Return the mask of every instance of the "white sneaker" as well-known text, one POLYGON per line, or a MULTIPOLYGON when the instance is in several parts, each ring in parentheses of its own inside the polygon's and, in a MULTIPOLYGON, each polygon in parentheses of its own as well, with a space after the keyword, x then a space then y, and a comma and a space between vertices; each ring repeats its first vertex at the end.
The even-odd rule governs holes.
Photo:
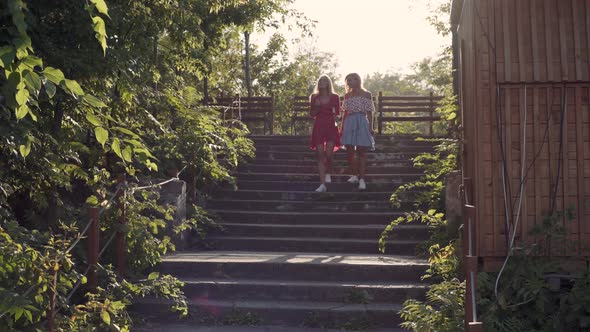
POLYGON ((365 190, 366 188, 366 184, 364 179, 360 179, 359 184, 359 185, 358 189, 361 190, 365 190))
POLYGON ((349 183, 355 183, 359 182, 359 180, 357 176, 355 175, 351 176, 347 181, 349 183))
POLYGON ((326 174, 325 177, 325 183, 329 183, 333 182, 331 180, 331 176, 330 174, 326 174))
POLYGON ((327 191, 327 187, 323 184, 322 184, 314 191, 317 192, 325 192, 327 191))

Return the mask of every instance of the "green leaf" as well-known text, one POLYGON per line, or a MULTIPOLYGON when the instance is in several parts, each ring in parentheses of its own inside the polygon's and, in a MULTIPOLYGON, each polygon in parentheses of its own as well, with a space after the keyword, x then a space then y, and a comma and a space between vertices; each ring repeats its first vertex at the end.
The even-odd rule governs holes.
POLYGON ((158 171, 158 167, 156 163, 150 162, 152 161, 148 159, 147 161, 146 159, 146 167, 151 170, 154 171, 158 171))
POLYGON ((136 137, 140 137, 137 134, 128 129, 121 127, 113 127, 113 129, 125 134, 129 135, 136 138, 136 137))
POLYGON ((95 126, 99 127, 103 125, 102 124, 100 120, 97 117, 90 113, 87 113, 86 115, 86 119, 92 124, 95 126))
POLYGON ((51 67, 46 67, 42 72, 46 78, 55 84, 59 85, 65 78, 65 77, 62 71, 58 69, 51 67))
POLYGON ((15 45, 16 49, 16 56, 18 59, 22 59, 29 55, 29 54, 28 50, 32 50, 32 44, 31 39, 27 36, 22 36, 17 38, 13 39, 13 44, 15 45))
POLYGON ((111 147, 113 151, 119 158, 123 159, 122 152, 121 154, 120 142, 118 138, 114 138, 111 144, 111 147))
POLYGON ((51 99, 55 95, 56 91, 57 90, 55 85, 51 81, 47 80, 49 81, 45 81, 44 85, 47 96, 51 99))
POLYGON ((29 153, 30 153, 31 149, 31 142, 29 138, 26 143, 24 145, 20 145, 19 147, 19 151, 23 158, 26 158, 29 153))
POLYGON ((130 146, 126 146, 124 150, 122 151, 123 159, 128 162, 131 162, 132 160, 132 150, 130 146))
POLYGON ((99 202, 97 197, 93 195, 87 198, 86 203, 90 205, 98 205, 99 202))
POLYGON ((24 309, 22 308, 17 308, 15 309, 15 313, 14 320, 15 322, 18 321, 23 314, 24 313, 24 309))
POLYGON ((108 106, 107 105, 99 99, 94 96, 89 94, 85 94, 82 99, 83 99, 83 102, 90 106, 99 108, 104 107, 108 106))
POLYGON ((428 211, 428 215, 433 216, 436 212, 436 210, 435 209, 431 209, 429 210, 428 211))
POLYGON ((105 15, 110 18, 109 14, 108 13, 108 8, 104 0, 91 0, 90 2, 94 5, 98 12, 105 15))
POLYGON ((42 68, 43 66, 43 62, 41 58, 31 55, 29 55, 24 58, 21 61, 19 65, 24 65, 30 69, 32 70, 37 66, 42 68))
POLYGON ((95 136, 98 142, 104 147, 109 135, 108 131, 102 127, 96 127, 95 130, 95 136))
POLYGON ((0 48, 0 67, 1 67, 6 69, 10 67, 13 61, 16 54, 16 52, 14 48, 10 46, 4 46, 0 48))
POLYGON ((64 84, 67 89, 71 92, 74 97, 83 96, 84 94, 84 92, 80 85, 74 80, 64 79, 64 84))
POLYGON ((102 311, 100 315, 100 316, 104 323, 105 323, 110 326, 111 320, 109 313, 106 311, 102 311))
POLYGON ((83 285, 87 283, 87 278, 86 276, 82 276, 81 280, 80 278, 80 283, 83 285))
POLYGON ((447 121, 448 119, 449 121, 455 119, 457 117, 457 113, 456 112, 452 112, 454 113, 450 113, 447 117, 447 121))
POLYGON ((17 102, 19 106, 25 105, 27 101, 29 96, 29 93, 27 89, 19 89, 15 97, 17 102))
POLYGON ((24 77, 25 84, 30 93, 34 94, 35 96, 38 95, 39 91, 41 90, 42 86, 41 80, 38 74, 32 71, 27 71, 24 75, 23 79, 24 77))
POLYGON ((159 272, 153 272, 149 274, 148 279, 149 280, 154 280, 158 278, 159 276, 159 272))
POLYGON ((107 45, 106 38, 106 31, 105 24, 103 19, 97 16, 96 16, 92 18, 94 31, 96 32, 95 37, 98 40, 100 45, 103 50, 103 55, 106 55, 106 49, 107 45))
POLYGON ((29 109, 27 105, 25 104, 21 105, 16 109, 16 116, 17 120, 19 120, 23 118, 29 113, 29 109))

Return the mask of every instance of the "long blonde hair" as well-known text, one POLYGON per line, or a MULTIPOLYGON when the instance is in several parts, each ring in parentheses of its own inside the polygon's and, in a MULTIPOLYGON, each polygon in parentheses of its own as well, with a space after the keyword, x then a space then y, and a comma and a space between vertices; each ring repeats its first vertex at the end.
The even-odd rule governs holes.
POLYGON ((333 85, 331 80, 327 75, 323 75, 319 77, 317 81, 314 89, 313 94, 319 95, 320 91, 319 90, 319 81, 324 78, 328 80, 328 85, 327 89, 328 91, 328 95, 332 95, 333 93, 333 85))
POLYGON ((356 77, 359 82, 359 87, 361 91, 366 91, 363 86, 362 84, 362 80, 359 74, 357 73, 351 73, 345 76, 345 91, 348 93, 352 91, 352 89, 348 84, 348 79, 352 77, 356 77))

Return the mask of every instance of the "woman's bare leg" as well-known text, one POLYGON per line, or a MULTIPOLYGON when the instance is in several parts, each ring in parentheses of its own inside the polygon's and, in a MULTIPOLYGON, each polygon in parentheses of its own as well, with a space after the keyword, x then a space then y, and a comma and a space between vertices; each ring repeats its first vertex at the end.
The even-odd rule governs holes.
POLYGON ((367 147, 357 147, 359 158, 358 156, 359 162, 359 179, 364 179, 366 175, 366 169, 367 151, 367 147))
POLYGON ((325 170, 327 174, 332 174, 332 166, 334 147, 334 142, 328 141, 326 144, 325 157, 326 163, 325 161, 326 170, 325 170))
POLYGON ((349 166, 349 170, 352 177, 357 175, 357 171, 355 153, 355 147, 351 145, 346 145, 347 157, 349 166))
POLYGON ((324 144, 318 144, 316 147, 317 154, 318 160, 318 167, 320 179, 320 184, 325 184, 325 180, 326 168, 325 159, 324 144))

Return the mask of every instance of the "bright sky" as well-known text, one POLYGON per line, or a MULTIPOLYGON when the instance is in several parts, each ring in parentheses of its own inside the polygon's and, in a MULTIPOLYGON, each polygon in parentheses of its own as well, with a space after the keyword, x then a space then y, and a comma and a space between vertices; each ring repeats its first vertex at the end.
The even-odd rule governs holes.
MULTIPOLYGON (((337 72, 343 77, 350 72, 358 72, 362 77, 375 71, 384 73, 390 70, 405 73, 409 73, 409 65, 426 57, 436 55, 444 45, 450 44, 450 37, 444 38, 437 34, 435 29, 425 20, 428 13, 427 0, 296 0, 293 7, 317 22, 314 33, 315 45, 321 51, 335 53, 338 64, 337 72)), ((252 40, 256 43, 265 43, 267 36, 252 34, 252 40)), ((269 35, 274 31, 266 31, 269 35)), ((294 51, 297 47, 291 47, 294 51)))

